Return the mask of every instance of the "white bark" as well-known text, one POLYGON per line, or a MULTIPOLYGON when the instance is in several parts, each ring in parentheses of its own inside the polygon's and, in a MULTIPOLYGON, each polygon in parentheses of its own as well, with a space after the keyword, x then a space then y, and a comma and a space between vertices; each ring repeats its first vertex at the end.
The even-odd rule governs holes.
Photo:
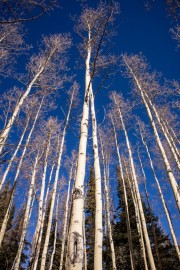
POLYGON ((125 167, 126 171, 127 179, 129 183, 130 188, 132 197, 135 210, 135 214, 137 229, 139 235, 139 239, 141 251, 142 256, 144 264, 145 270, 148 270, 148 266, 146 257, 146 253, 144 241, 143 234, 142 226, 140 217, 138 204, 137 201, 137 197, 135 192, 134 183, 131 182, 126 166, 125 167))
POLYGON ((124 200, 125 206, 126 223, 127 229, 128 240, 130 256, 131 265, 131 269, 133 270, 135 269, 134 254, 132 242, 131 230, 129 214, 129 209, 127 197, 126 188, 125 182, 123 169, 122 164, 121 157, 118 144, 117 135, 114 121, 112 117, 111 115, 111 120, 113 127, 115 142, 118 159, 120 171, 120 173, 123 185, 124 200))
POLYGON ((23 223, 22 232, 18 249, 15 260, 13 268, 15 270, 19 270, 20 264, 21 255, 23 250, 24 242, 25 237, 29 221, 29 215, 31 207, 32 199, 34 191, 35 179, 36 179, 37 167, 40 156, 39 151, 36 157, 33 168, 31 180, 30 187, 28 193, 28 197, 25 211, 23 223))
POLYGON ((26 132, 27 128, 29 124, 29 120, 31 119, 27 118, 27 121, 24 129, 19 141, 15 151, 14 152, 14 153, 11 158, 7 167, 3 175, 3 177, 0 184, 0 190, 1 190, 4 183, 8 174, 12 164, 21 146, 22 142, 24 138, 24 136, 26 132))
POLYGON ((49 269, 50 270, 52 270, 54 257, 56 249, 57 235, 57 230, 58 214, 59 199, 59 195, 58 193, 57 200, 56 209, 56 213, 55 228, 54 237, 53 250, 51 256, 50 264, 49 269))
POLYGON ((177 182, 176 181, 174 176, 169 162, 159 136, 151 111, 147 102, 144 95, 144 92, 137 78, 130 67, 129 66, 127 62, 126 61, 126 65, 131 73, 141 94, 142 99, 147 111, 152 127, 154 132, 155 138, 162 156, 163 160, 171 186, 173 191, 177 206, 180 212, 180 195, 177 182))
POLYGON ((48 139, 47 145, 45 146, 47 147, 45 152, 45 156, 43 170, 42 181, 41 186, 41 190, 39 199, 38 214, 38 218, 35 233, 33 241, 33 245, 32 250, 36 247, 39 235, 42 222, 43 214, 43 208, 44 194, 45 190, 46 176, 48 160, 48 157, 50 149, 51 138, 51 134, 50 132, 48 139))
POLYGON ((84 270, 87 270, 87 259, 86 244, 86 240, 85 225, 85 215, 84 213, 83 227, 83 232, 84 246, 84 270))
POLYGON ((60 168, 64 145, 65 137, 71 111, 72 105, 74 98, 75 90, 74 88, 71 97, 68 113, 66 118, 66 122, 64 128, 62 136, 62 138, 59 150, 57 166, 56 171, 54 184, 52 193, 52 197, 50 209, 48 224, 47 229, 45 241, 43 250, 42 255, 40 270, 44 270, 45 268, 47 253, 49 241, 53 215, 55 200, 56 196, 57 186, 59 175, 60 168))
MULTIPOLYGON (((80 138, 78 156, 77 170, 76 173, 74 189, 73 193, 72 212, 71 216, 68 240, 68 246, 66 266, 66 270, 82 270, 84 265, 83 260, 83 253, 84 255, 83 248, 84 248, 83 241, 83 219, 84 213, 83 215, 84 209, 84 182, 86 162, 86 151, 88 131, 89 113, 89 88, 91 79, 90 74, 90 64, 91 48, 89 44, 86 62, 85 88, 85 97, 83 107, 83 111, 81 123, 80 138)), ((89 38, 90 41, 90 35, 89 38)))
POLYGON ((161 119, 157 110, 150 99, 148 95, 144 90, 143 93, 145 96, 149 104, 153 110, 155 114, 157 120, 162 130, 163 134, 164 135, 166 140, 168 144, 172 154, 174 158, 179 170, 180 170, 180 162, 173 144, 172 141, 168 135, 167 130, 168 129, 164 127, 161 119))
POLYGON ((93 94, 92 85, 90 85, 90 99, 91 107, 92 127, 93 148, 94 159, 94 163, 95 183, 95 200, 96 204, 95 215, 95 235, 94 256, 94 269, 102 270, 102 259, 103 237, 102 216, 102 198, 101 177, 100 165, 99 156, 98 146, 97 133, 97 126, 95 110, 94 105, 94 99, 93 94))
POLYGON ((113 270, 115 270, 117 269, 116 264, 116 259, 114 245, 112 234, 111 220, 110 213, 110 200, 109 191, 108 180, 108 176, 106 168, 106 163, 104 153, 104 147, 101 136, 99 134, 101 146, 101 152, 103 164, 104 181, 105 199, 105 206, 107 215, 107 219, 108 233, 110 246, 113 270))
POLYGON ((50 187, 50 185, 52 178, 53 173, 55 165, 54 163, 51 168, 51 172, 50 173, 48 185, 44 202, 43 207, 43 215, 40 229, 39 234, 37 239, 37 243, 34 243, 34 247, 32 251, 30 262, 32 262, 31 270, 36 270, 37 268, 38 260, 40 251, 42 236, 44 224, 45 217, 46 211, 46 209, 48 198, 50 187))
POLYGON ((13 185, 12 191, 8 208, 6 211, 6 213, 3 222, 0 233, 0 247, 2 243, 2 242, 6 229, 8 221, 9 213, 10 210, 13 202, 14 194, 18 178, 21 168, 24 157, 32 135, 35 125, 39 116, 40 111, 42 106, 43 100, 44 99, 42 99, 38 110, 36 115, 32 126, 27 138, 26 143, 23 150, 18 166, 16 172, 13 185))
POLYGON ((0 155, 2 151, 5 144, 10 131, 18 114, 20 111, 23 104, 25 100, 29 94, 33 86, 40 76, 44 71, 48 63, 55 52, 57 48, 55 47, 50 53, 43 65, 39 66, 39 69, 37 73, 36 73, 26 89, 26 90, 22 96, 21 97, 19 101, 16 105, 12 114, 12 115, 9 120, 8 123, 4 129, 0 136, 0 155))
POLYGON ((144 237, 146 246, 147 252, 148 257, 150 266, 152 270, 154 270, 156 269, 152 252, 151 248, 150 241, 147 230, 146 222, 143 209, 141 198, 138 185, 135 169, 134 164, 131 148, 128 136, 124 123, 122 114, 120 109, 118 105, 114 93, 113 95, 114 101, 117 106, 117 108, 119 116, 123 130, 125 135, 127 148, 129 154, 129 158, 131 167, 134 184, 136 194, 137 198, 138 208, 139 206, 139 212, 141 220, 144 237))
POLYGON ((63 266, 64 253, 65 247, 65 243, 67 235, 67 227, 68 219, 69 205, 70 191, 71 185, 71 181, 73 174, 73 170, 74 164, 72 164, 70 171, 69 179, 68 183, 68 187, 66 201, 65 212, 63 228, 62 239, 61 254, 60 261, 60 265, 59 270, 62 270, 63 266))
POLYGON ((163 206, 167 219, 169 226, 171 234, 174 244, 175 249, 178 256, 179 262, 180 260, 180 252, 177 240, 173 226, 169 212, 164 198, 160 184, 155 172, 154 166, 152 160, 148 147, 143 137, 142 132, 141 135, 142 141, 146 149, 147 154, 149 159, 150 164, 154 177, 155 180, 157 185, 160 196, 163 206))

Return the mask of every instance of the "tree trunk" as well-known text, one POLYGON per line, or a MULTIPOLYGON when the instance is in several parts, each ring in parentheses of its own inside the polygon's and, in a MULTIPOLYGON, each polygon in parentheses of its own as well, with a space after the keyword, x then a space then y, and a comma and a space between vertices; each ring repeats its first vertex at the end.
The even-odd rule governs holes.
POLYGON ((6 230, 9 214, 9 212, 11 208, 13 201, 15 190, 18 178, 22 164, 25 154, 31 138, 32 134, 33 131, 36 123, 42 106, 43 100, 44 99, 42 99, 38 110, 36 115, 31 129, 28 135, 25 146, 24 147, 20 160, 17 168, 15 176, 12 190, 13 190, 10 197, 8 209, 6 211, 5 217, 3 221, 3 224, 1 228, 0 235, 0 246, 1 246, 4 235, 6 230))
POLYGON ((32 270, 36 270, 37 268, 37 267, 39 256, 41 245, 41 243, 43 231, 45 217, 46 209, 48 198, 50 188, 50 184, 51 182, 54 169, 55 163, 52 166, 50 174, 49 179, 48 185, 44 202, 43 209, 43 215, 40 229, 39 234, 37 239, 37 243, 34 243, 34 250, 32 250, 31 259, 30 257, 30 262, 32 262, 32 264, 30 268, 32 270))
POLYGON ((90 101, 91 107, 92 127, 93 148, 94 159, 94 163, 95 183, 95 200, 96 204, 95 215, 95 235, 94 256, 94 269, 102 270, 102 259, 103 237, 102 216, 102 198, 101 177, 100 165, 99 156, 98 146, 97 133, 97 126, 95 110, 94 105, 94 99, 93 95, 92 84, 90 86, 90 101))
POLYGON ((111 115, 111 120, 113 127, 115 142, 117 153, 119 165, 121 178, 122 179, 123 187, 124 198, 125 206, 126 223, 127 229, 128 241, 130 254, 131 268, 133 270, 135 269, 134 254, 132 242, 131 230, 129 214, 129 209, 127 197, 125 182, 123 169, 121 159, 120 153, 118 145, 117 135, 114 121, 111 115))
POLYGON ((135 192, 134 183, 131 182, 126 165, 125 166, 125 167, 127 178, 130 188, 132 197, 135 210, 135 214, 137 229, 139 235, 139 239, 141 251, 142 256, 144 264, 145 270, 148 270, 148 266, 146 256, 145 243, 144 245, 143 233, 141 221, 139 211, 139 209, 137 201, 137 197, 135 192))
POLYGON ((55 179, 52 193, 52 197, 50 209, 48 224, 47 229, 44 246, 42 254, 42 258, 41 263, 40 270, 44 270, 45 268, 47 253, 49 242, 51 227, 55 201, 56 196, 57 186, 58 181, 61 162, 64 146, 65 137, 67 128, 68 127, 69 119, 71 111, 72 105, 74 98, 74 94, 75 90, 74 88, 71 97, 68 113, 66 118, 66 122, 64 128, 62 136, 62 138, 59 150, 57 167, 56 170, 55 179))
POLYGON ((176 202, 177 206, 180 212, 180 196, 177 182, 176 181, 172 171, 171 168, 170 164, 167 157, 163 146, 160 139, 152 114, 148 104, 145 98, 144 92, 138 80, 133 71, 130 67, 126 61, 126 65, 129 70, 131 73, 140 92, 143 102, 145 106, 151 123, 154 133, 157 144, 161 153, 166 170, 174 195, 176 202))
POLYGON ((3 177, 0 184, 0 190, 1 190, 4 183, 8 174, 12 164, 21 146, 22 142, 24 138, 24 136, 28 127, 30 118, 28 116, 27 121, 25 127, 19 141, 15 151, 14 152, 14 153, 11 158, 7 167, 3 175, 3 177))
MULTIPOLYGON (((90 71, 90 65, 91 47, 89 43, 88 50, 86 62, 85 89, 85 95, 83 107, 83 111, 81 123, 80 138, 78 156, 77 170, 75 180, 72 202, 72 213, 70 219, 70 225, 68 239, 68 247, 66 265, 66 270, 82 270, 84 265, 83 258, 84 251, 83 236, 84 199, 84 182, 86 162, 86 151, 88 131, 89 113, 89 88, 91 80, 90 71)), ((89 39, 90 41, 90 34, 89 39)))
POLYGON ((116 264, 116 259, 114 245, 112 234, 111 220, 110 213, 110 203, 109 192, 108 181, 108 177, 106 169, 106 165, 104 153, 104 147, 101 136, 99 134, 100 138, 101 148, 101 152, 103 163, 104 181, 105 199, 105 206, 107 215, 107 219, 108 233, 110 246, 112 262, 113 270, 115 270, 117 269, 116 264))
POLYGON ((158 264, 158 269, 160 270, 162 269, 161 260, 159 255, 158 244, 157 237, 156 233, 155 228, 152 217, 152 212, 150 204, 149 196, 148 194, 146 182, 147 182, 146 177, 146 176, 143 166, 139 152, 139 149, 138 151, 138 156, 141 168, 143 175, 143 179, 145 192, 148 206, 150 213, 150 218, 153 234, 155 246, 156 253, 158 264))
POLYGON ((163 206, 168 222, 171 234, 174 244, 175 249, 177 253, 179 259, 180 261, 180 252, 177 240, 172 223, 170 215, 164 198, 158 179, 156 175, 154 167, 149 150, 147 145, 145 141, 141 132, 140 132, 142 140, 143 143, 146 149, 147 154, 149 158, 150 165, 155 179, 158 189, 161 199, 163 206))
POLYGON ((129 158, 131 167, 134 185, 135 190, 136 194, 140 217, 141 219, 143 232, 146 246, 148 257, 151 269, 154 270, 156 269, 152 252, 151 248, 150 241, 147 230, 145 217, 144 214, 141 198, 138 185, 135 169, 134 164, 131 148, 128 136, 124 123, 122 114, 120 109, 116 101, 115 95, 113 95, 114 101, 117 106, 117 108, 124 133, 125 134, 127 149, 129 154, 129 158))
POLYGON ((61 250, 60 265, 59 270, 62 270, 63 268, 63 262, 64 256, 65 244, 67 236, 67 229, 68 217, 69 205, 70 191, 71 185, 71 181, 73 174, 73 172, 74 164, 72 164, 70 171, 69 179, 68 184, 68 188, 66 202, 65 211, 64 222, 62 236, 62 243, 61 250))
POLYGON ((55 229, 54 236, 53 251, 52 251, 50 263, 49 270, 52 270, 54 257, 56 249, 57 235, 57 230, 58 214, 59 198, 59 193, 57 197, 56 213, 55 229))
POLYGON ((39 162, 40 157, 39 150, 35 160, 33 168, 31 181, 29 190, 28 195, 28 197, 25 211, 23 223, 22 232, 20 240, 19 246, 14 263, 13 269, 15 270, 19 270, 20 264, 21 256, 23 249, 24 241, 28 225, 29 221, 29 215, 31 207, 31 205, 34 189, 35 182, 37 170, 38 160, 39 162))
POLYGON ((26 99, 30 92, 33 86, 43 72, 47 64, 48 63, 55 52, 56 48, 54 48, 50 53, 45 62, 43 66, 39 67, 39 71, 35 74, 33 78, 29 84, 25 92, 24 93, 21 97, 19 101, 16 105, 14 109, 13 113, 8 122, 8 123, 4 129, 0 136, 0 155, 2 151, 5 144, 10 131, 18 114, 20 111, 25 99, 26 99))

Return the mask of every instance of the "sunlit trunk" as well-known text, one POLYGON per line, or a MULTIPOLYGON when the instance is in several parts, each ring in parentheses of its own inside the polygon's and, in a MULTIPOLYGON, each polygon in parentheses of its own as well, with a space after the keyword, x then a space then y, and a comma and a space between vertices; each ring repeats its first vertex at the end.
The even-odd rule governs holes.
POLYGON ((115 142, 118 159, 120 171, 120 173, 123 185, 123 190, 124 198, 125 208, 126 222, 127 230, 128 240, 130 256, 131 265, 131 269, 133 270, 135 269, 134 254, 132 242, 131 226, 130 225, 129 209, 127 197, 126 188, 125 182, 124 175, 121 158, 118 143, 116 129, 114 121, 111 115, 111 120, 113 127, 115 142))
POLYGON ((159 136, 156 126, 155 122, 154 122, 152 114, 149 106, 146 100, 143 89, 142 88, 140 83, 139 83, 138 79, 131 68, 130 67, 127 62, 125 62, 127 67, 132 75, 135 82, 140 92, 143 102, 145 106, 151 123, 154 133, 157 144, 161 153, 166 170, 174 195, 176 202, 177 206, 180 212, 180 195, 178 185, 173 174, 171 167, 169 162, 165 151, 159 136))
POLYGON ((95 235, 94 256, 94 269, 102 270, 102 258, 103 238, 102 217, 102 197, 101 176, 100 166, 99 155, 98 147, 97 130, 97 124, 95 111, 94 104, 94 99, 93 94, 92 85, 90 85, 90 101, 91 107, 92 127, 92 134, 93 146, 94 164, 95 184, 95 200, 96 204, 95 215, 95 235))
POLYGON ((150 241, 147 230, 146 222, 143 209, 141 198, 138 185, 135 169, 134 164, 131 148, 128 136, 124 123, 123 117, 120 109, 117 103, 115 95, 113 95, 114 101, 117 107, 118 112, 122 127, 125 135, 127 148, 129 155, 130 165, 131 167, 134 184, 135 192, 136 192, 137 200, 139 211, 140 216, 142 225, 143 233, 143 234, 145 241, 147 252, 148 257, 150 266, 152 270, 154 270, 156 269, 152 252, 151 248, 150 241))
MULTIPOLYGON (((72 211, 70 219, 70 225, 68 239, 68 245, 66 265, 66 270, 83 270, 84 260, 83 261, 84 254, 83 231, 84 206, 84 184, 86 161, 86 150, 88 133, 89 111, 89 90, 91 78, 90 75, 90 67, 91 47, 89 43, 86 61, 85 88, 85 96, 84 100, 82 118, 81 123, 80 136, 77 166, 77 170, 76 174, 74 187, 73 192, 72 211)), ((90 39, 90 32, 89 34, 89 41, 90 39)))
POLYGON ((34 191, 35 179, 36 179, 37 167, 40 156, 40 153, 38 152, 37 156, 36 156, 33 168, 31 180, 29 189, 28 193, 28 197, 26 206, 25 211, 23 223, 22 232, 20 240, 18 249, 15 260, 13 268, 15 270, 19 270, 21 257, 22 251, 23 251, 24 241, 27 229, 29 221, 29 215, 31 207, 32 199, 34 191))
POLYGON ((142 141, 146 149, 147 154, 149 158, 150 165, 155 179, 158 189, 161 199, 163 206, 168 222, 171 234, 174 244, 175 249, 179 259, 180 261, 180 252, 179 247, 176 236, 174 230, 170 215, 164 198, 159 181, 156 175, 154 167, 150 153, 147 145, 143 137, 142 132, 141 135, 142 141))

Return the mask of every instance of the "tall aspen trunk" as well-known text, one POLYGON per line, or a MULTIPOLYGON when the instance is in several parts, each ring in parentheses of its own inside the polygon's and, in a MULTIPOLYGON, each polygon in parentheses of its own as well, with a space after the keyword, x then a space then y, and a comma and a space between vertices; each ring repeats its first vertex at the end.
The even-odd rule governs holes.
POLYGON ((0 190, 1 190, 4 183, 8 174, 12 164, 22 144, 22 142, 24 138, 26 131, 28 127, 30 118, 28 116, 27 121, 25 127, 19 141, 15 151, 14 152, 14 153, 11 158, 7 167, 3 175, 0 185, 0 190))
POLYGON ((91 39, 89 30, 89 41, 86 62, 85 87, 85 95, 83 107, 83 111, 81 123, 80 136, 78 156, 76 176, 75 179, 72 202, 72 213, 70 219, 70 225, 68 239, 68 246, 66 266, 66 270, 82 270, 84 265, 83 258, 84 253, 83 234, 83 229, 84 207, 84 184, 86 161, 86 152, 88 132, 89 112, 89 89, 91 80, 90 71, 90 64, 91 50, 90 39, 91 39))
POLYGON ((146 149, 147 154, 149 159, 150 165, 155 179, 158 189, 160 195, 164 210, 166 215, 170 230, 171 234, 174 244, 175 249, 178 256, 179 261, 180 259, 180 253, 179 246, 177 240, 172 223, 170 215, 164 198, 158 179, 156 175, 154 167, 150 153, 147 145, 145 141, 141 132, 140 131, 142 141, 146 149))
POLYGON ((137 229, 138 232, 140 245, 142 257, 143 259, 145 270, 148 270, 148 266, 146 256, 145 244, 144 243, 143 233, 141 221, 139 209, 138 205, 137 198, 135 191, 134 184, 130 179, 130 177, 127 168, 126 163, 125 165, 125 169, 129 186, 130 186, 131 195, 132 197, 135 210, 135 217, 136 221, 137 229))
POLYGON ((164 127, 161 119, 159 115, 157 110, 150 99, 148 95, 144 90, 143 93, 145 96, 149 104, 153 110, 155 114, 157 120, 160 126, 164 136, 168 144, 175 161, 180 171, 180 162, 178 157, 176 153, 176 149, 175 149, 171 139, 168 135, 167 130, 168 129, 164 127))
POLYGON ((166 170, 174 195, 176 202, 177 206, 180 212, 180 195, 178 185, 173 174, 170 164, 167 157, 163 146, 158 133, 155 122, 154 122, 152 114, 148 104, 145 97, 144 92, 138 80, 138 79, 131 68, 130 67, 127 62, 125 62, 127 67, 132 75, 135 82, 140 92, 143 102, 145 106, 151 123, 155 137, 157 144, 161 153, 166 170))
POLYGON ((47 253, 49 242, 51 227, 55 201, 56 196, 57 186, 58 181, 61 162, 64 146, 66 131, 68 126, 72 105, 74 98, 75 90, 74 88, 71 97, 68 113, 66 119, 65 125, 63 131, 62 138, 59 150, 57 166, 56 170, 55 179, 53 187, 51 204, 50 207, 50 211, 49 216, 47 229, 44 246, 42 254, 42 256, 40 270, 44 270, 45 268, 47 253))
POLYGON ((84 270, 87 270, 87 259, 86 244, 86 240, 85 225, 85 215, 84 213, 83 227, 83 232, 84 246, 84 270))
POLYGON ((118 143, 116 129, 114 121, 111 115, 111 120, 113 127, 115 142, 118 159, 120 171, 120 173, 123 185, 123 190, 124 198, 125 208, 126 222, 127 230, 128 240, 130 256, 131 265, 131 269, 134 270, 135 268, 134 254, 132 242, 132 238, 130 222, 129 213, 129 209, 127 197, 126 188, 125 182, 124 175, 121 158, 118 143))
POLYGON ((48 185, 44 202, 43 207, 43 215, 40 229, 36 244, 35 242, 34 244, 34 248, 31 255, 30 262, 32 262, 32 264, 30 268, 32 270, 36 270, 37 268, 37 267, 39 256, 41 245, 43 230, 45 217, 46 211, 46 209, 48 198, 50 188, 50 184, 52 179, 53 171, 54 171, 55 163, 54 163, 51 168, 49 179, 48 185))
POLYGON ((43 72, 46 66, 55 52, 56 50, 56 48, 54 48, 49 55, 46 60, 44 64, 44 65, 39 67, 39 71, 35 74, 33 78, 29 84, 26 90, 22 96, 21 97, 19 101, 16 105, 12 114, 12 115, 9 120, 6 126, 3 131, 0 135, 0 155, 2 151, 5 144, 10 131, 18 114, 20 111, 23 104, 25 100, 29 94, 33 86, 43 72))
POLYGON ((22 163, 24 159, 25 154, 31 138, 35 125, 39 116, 40 111, 43 103, 43 99, 42 99, 38 110, 36 115, 32 126, 27 138, 26 143, 23 150, 18 166, 16 172, 13 185, 12 192, 10 198, 8 207, 6 211, 5 218, 4 216, 3 222, 0 233, 0 248, 2 243, 2 242, 6 229, 9 217, 9 212, 11 208, 13 201, 15 190, 19 174, 21 169, 22 163))
POLYGON ((32 249, 33 251, 37 243, 41 226, 42 222, 43 214, 43 208, 44 194, 45 190, 46 176, 47 169, 48 157, 50 149, 51 137, 51 132, 49 135, 48 141, 46 146, 47 146, 45 153, 45 157, 44 161, 43 172, 42 178, 41 189, 39 200, 38 212, 38 216, 36 228, 34 237, 33 241, 33 245, 32 249))
POLYGON ((114 245, 112 234, 111 220, 110 213, 110 202, 109 193, 108 180, 108 176, 106 168, 106 163, 104 153, 104 146, 101 137, 99 133, 101 148, 101 152, 103 163, 104 182, 105 198, 105 207, 107 215, 107 219, 108 233, 110 246, 112 262, 113 270, 115 270, 117 269, 116 264, 116 259, 114 245))
POLYGON ((35 180, 36 178, 37 168, 38 162, 40 158, 41 154, 40 156, 39 150, 38 153, 36 156, 33 168, 32 174, 29 191, 28 192, 28 197, 25 211, 23 223, 22 232, 18 249, 14 263, 14 265, 12 269, 17 270, 19 270, 21 257, 22 251, 23 251, 24 241, 27 229, 29 221, 29 215, 31 207, 32 199, 34 191, 35 180))
POLYGON ((56 211, 56 215, 55 226, 54 239, 53 246, 53 250, 51 256, 49 270, 52 270, 54 257, 56 249, 57 235, 58 215, 59 199, 59 193, 57 197, 56 211))
POLYGON ((61 248, 60 265, 59 270, 62 270, 63 268, 63 262, 64 256, 65 244, 67 237, 67 232, 68 218, 69 202, 70 197, 71 181, 72 180, 74 164, 72 164, 70 171, 69 179, 68 184, 68 188, 66 200, 65 211, 64 220, 62 236, 62 244, 61 248))
POLYGON ((102 258, 103 238, 102 215, 102 198, 101 177, 100 165, 99 156, 98 146, 97 133, 97 126, 95 110, 94 105, 94 99, 93 95, 92 84, 90 86, 90 101, 91 107, 92 127, 92 131, 93 147, 94 163, 95 183, 95 200, 96 204, 95 215, 95 235, 94 256, 94 269, 101 270, 102 268, 102 258))
POLYGON ((138 185, 135 169, 134 164, 131 148, 128 136, 124 123, 122 114, 120 109, 118 105, 114 93, 113 95, 114 101, 117 107, 118 112, 122 127, 125 135, 127 148, 129 154, 129 158, 131 167, 134 184, 136 194, 137 198, 138 208, 139 206, 139 212, 142 224, 143 233, 145 241, 147 252, 148 257, 151 269, 154 270, 156 269, 152 252, 151 248, 150 241, 147 230, 146 222, 143 209, 141 198, 138 185))
POLYGON ((146 182, 147 184, 146 176, 143 166, 139 152, 139 149, 138 152, 138 156, 141 168, 143 174, 143 178, 144 186, 146 197, 147 202, 150 213, 150 220, 152 228, 153 235, 154 239, 156 254, 158 263, 158 269, 161 270, 162 268, 161 260, 160 257, 158 247, 157 235, 156 234, 155 228, 152 217, 152 213, 149 197, 147 189, 147 185, 146 182))

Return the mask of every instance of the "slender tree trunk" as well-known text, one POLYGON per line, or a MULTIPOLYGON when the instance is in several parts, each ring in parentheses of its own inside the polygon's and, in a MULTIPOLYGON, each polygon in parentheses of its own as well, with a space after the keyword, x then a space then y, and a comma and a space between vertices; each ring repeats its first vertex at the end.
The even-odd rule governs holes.
POLYGON ((15 176, 12 190, 14 191, 11 194, 9 202, 9 205, 6 211, 6 212, 1 229, 0 234, 0 247, 2 243, 2 242, 6 229, 9 217, 9 212, 11 208, 13 201, 15 190, 18 178, 24 157, 28 146, 34 129, 36 123, 39 116, 40 111, 42 106, 43 100, 44 99, 42 99, 38 110, 36 115, 31 129, 28 135, 25 146, 24 147, 20 160, 17 168, 15 176))
POLYGON ((60 258, 60 265, 59 270, 62 270, 63 268, 63 262, 64 256, 65 244, 67 236, 67 228, 68 218, 69 202, 70 195, 71 181, 73 174, 73 172, 74 164, 72 164, 70 171, 69 179, 68 184, 68 188, 66 201, 65 212, 64 221, 62 237, 61 255, 60 258))
POLYGON ((84 246, 84 270, 87 270, 87 259, 86 244, 86 240, 85 225, 85 213, 84 216, 83 228, 83 232, 84 246))
POLYGON ((171 234, 174 244, 175 249, 177 253, 179 259, 180 261, 180 252, 177 240, 172 223, 170 215, 164 198, 158 179, 156 175, 154 167, 149 150, 147 145, 145 141, 141 132, 140 132, 142 140, 143 143, 146 149, 147 154, 149 158, 150 165, 153 172, 154 177, 156 182, 161 199, 163 206, 168 222, 171 234))
POLYGON ((51 168, 49 179, 48 185, 44 202, 43 209, 43 215, 40 229, 39 234, 37 239, 37 243, 34 243, 34 250, 32 250, 32 252, 30 262, 32 262, 31 268, 29 269, 33 270, 36 270, 37 268, 37 267, 39 256, 41 245, 43 230, 45 217, 46 211, 46 209, 48 198, 50 188, 50 184, 52 179, 53 171, 54 171, 55 163, 54 163, 51 168))
POLYGON ((133 270, 135 269, 134 253, 133 249, 132 240, 131 228, 130 223, 129 213, 129 209, 127 197, 125 182, 123 169, 121 159, 118 143, 116 130, 114 121, 111 115, 111 120, 113 127, 115 142, 117 153, 119 165, 121 178, 122 179, 123 187, 124 199, 125 207, 126 223, 127 229, 128 241, 130 254, 131 268, 133 270))
POLYGON ((33 168, 31 180, 30 187, 29 189, 27 202, 25 211, 23 224, 22 231, 22 232, 18 249, 15 260, 14 265, 12 269, 17 270, 19 270, 21 257, 22 251, 23 251, 24 241, 27 229, 29 221, 29 215, 31 207, 32 200, 34 189, 35 181, 36 177, 37 169, 38 162, 40 158, 40 154, 38 150, 38 154, 36 156, 33 168))
POLYGON ((68 127, 69 119, 71 111, 72 105, 74 99, 75 89, 74 89, 72 93, 69 108, 68 113, 66 118, 66 122, 64 128, 62 136, 62 138, 59 150, 57 167, 56 170, 55 179, 52 193, 52 197, 50 209, 48 224, 47 229, 45 241, 43 250, 42 254, 42 258, 41 263, 40 270, 44 270, 45 268, 47 253, 49 242, 51 227, 55 201, 56 196, 57 186, 58 181, 61 162, 64 146, 65 137, 67 128, 68 127))
POLYGON ((132 173, 134 184, 136 194, 137 198, 137 202, 138 204, 140 217, 141 219, 143 232, 146 246, 148 257, 151 269, 154 270, 156 269, 152 252, 151 248, 150 241, 147 230, 146 222, 143 209, 141 198, 138 185, 135 169, 134 164, 131 148, 128 136, 124 123, 122 114, 120 109, 116 101, 115 95, 113 95, 115 104, 117 105, 117 109, 119 114, 119 116, 126 139, 126 143, 129 155, 130 162, 132 173))
POLYGON ((73 194, 72 209, 72 213, 70 219, 70 224, 68 240, 68 248, 67 259, 66 270, 82 270, 84 265, 83 258, 84 250, 83 237, 83 233, 84 199, 84 182, 86 162, 86 151, 88 131, 89 113, 89 88, 91 80, 90 71, 90 59, 91 55, 90 36, 89 32, 89 42, 87 55, 86 62, 85 88, 85 97, 83 107, 83 111, 81 123, 80 138, 78 156, 77 170, 76 174, 74 187, 73 194))
POLYGON ((92 84, 90 86, 90 101, 91 107, 92 127, 93 148, 94 159, 94 163, 95 183, 95 200, 96 204, 95 215, 95 235, 94 256, 94 269, 102 270, 102 258, 103 238, 102 217, 102 198, 101 177, 100 165, 99 156, 98 146, 97 133, 97 124, 95 111, 94 104, 94 99, 93 95, 92 84))
POLYGON ((139 149, 138 151, 138 156, 141 168, 143 175, 143 179, 145 192, 148 206, 150 213, 150 218, 152 229, 154 240, 156 253, 158 264, 158 269, 161 270, 162 268, 161 260, 159 255, 158 244, 157 237, 156 233, 155 228, 152 217, 152 212, 150 204, 149 196, 148 194, 147 187, 146 182, 147 184, 146 176, 143 166, 139 152, 139 149))
POLYGON ((135 192, 134 183, 131 182, 127 168, 125 163, 125 169, 129 186, 130 186, 131 195, 132 197, 135 210, 135 214, 137 229, 139 235, 139 239, 141 251, 142 256, 144 264, 145 270, 148 270, 148 266, 146 257, 146 253, 144 241, 143 234, 142 226, 141 222, 139 209, 137 201, 137 197, 135 192))
POLYGON ((110 246, 113 270, 115 270, 117 269, 116 264, 116 259, 114 245, 112 234, 111 220, 110 213, 110 200, 109 195, 108 178, 106 169, 106 165, 104 153, 104 147, 101 136, 99 134, 101 146, 101 152, 103 163, 104 181, 105 199, 105 205, 107 216, 108 233, 110 246))
POLYGON ((43 72, 47 64, 48 63, 55 52, 56 50, 56 48, 54 48, 50 53, 45 62, 44 65, 39 67, 39 71, 35 74, 33 78, 29 84, 26 90, 22 96, 21 97, 19 101, 16 105, 12 114, 12 115, 9 120, 7 125, 6 126, 3 130, 3 131, 0 136, 0 155, 2 151, 5 144, 10 131, 18 114, 20 111, 23 104, 25 100, 29 94, 33 86, 43 72))
POLYGON ((54 257, 56 249, 57 235, 57 230, 58 214, 59 198, 59 193, 57 197, 56 211, 56 215, 55 228, 54 237, 53 250, 51 256, 50 264, 49 269, 50 270, 52 270, 54 257))
POLYGON ((0 190, 1 190, 4 183, 8 174, 12 164, 22 144, 22 142, 23 140, 28 127, 30 118, 28 116, 27 121, 25 127, 19 141, 15 151, 14 152, 14 153, 11 158, 9 163, 3 175, 0 185, 0 190))
POLYGON ((152 127, 154 132, 155 138, 162 156, 163 160, 170 183, 173 191, 177 206, 180 212, 180 195, 178 185, 173 174, 170 164, 167 157, 163 146, 160 139, 152 114, 148 104, 145 97, 144 92, 142 88, 140 83, 139 83, 138 79, 131 68, 130 67, 126 61, 126 65, 132 75, 139 90, 141 94, 142 99, 147 111, 152 127))
POLYGON ((41 190, 39 199, 38 214, 38 218, 35 233, 33 241, 33 246, 32 250, 34 250, 34 248, 37 244, 38 239, 41 226, 42 222, 43 214, 43 210, 44 194, 45 190, 46 176, 48 160, 48 157, 50 149, 51 137, 51 132, 49 135, 48 141, 46 147, 47 147, 45 152, 45 156, 43 170, 42 181, 41 186, 41 190))
POLYGON ((164 136, 169 146, 171 152, 177 165, 180 171, 180 162, 176 153, 176 149, 174 149, 174 145, 173 145, 172 141, 168 135, 167 130, 168 129, 164 127, 161 119, 157 110, 150 99, 148 95, 144 90, 143 93, 145 96, 149 104, 153 110, 155 114, 157 120, 160 126, 164 136))

